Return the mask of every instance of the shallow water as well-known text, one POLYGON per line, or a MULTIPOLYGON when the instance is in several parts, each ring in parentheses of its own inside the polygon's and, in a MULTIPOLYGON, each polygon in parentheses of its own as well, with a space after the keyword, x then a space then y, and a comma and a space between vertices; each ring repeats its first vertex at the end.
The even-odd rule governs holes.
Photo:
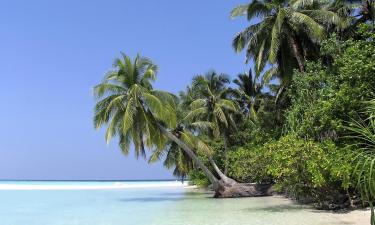
MULTIPOLYGON (((295 204, 285 198, 279 197, 246 198, 238 199, 213 199, 209 193, 202 193, 182 187, 165 187, 155 187, 155 182, 143 182, 144 188, 89 190, 0 190, 0 225, 7 225, 246 225, 320 225, 355 224, 347 220, 343 220, 334 214, 314 210, 308 207, 295 204)), ((118 185, 112 182, 105 183, 101 182, 95 183, 84 182, 84 185, 118 185)), ((69 183, 52 183, 44 182, 43 185, 69 185, 69 183)), ((75 186, 78 182, 73 182, 75 186)))

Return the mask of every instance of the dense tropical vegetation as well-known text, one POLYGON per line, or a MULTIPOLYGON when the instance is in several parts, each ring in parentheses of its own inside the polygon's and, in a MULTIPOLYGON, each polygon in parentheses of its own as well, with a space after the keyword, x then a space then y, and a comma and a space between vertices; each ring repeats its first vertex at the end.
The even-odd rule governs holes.
MULTIPOLYGON (((222 192, 243 183, 269 184, 275 190, 299 201, 312 203, 319 209, 337 209, 373 205, 375 197, 375 65, 374 2, 369 0, 361 2, 340 0, 333 1, 303 0, 254 0, 250 3, 236 7, 231 12, 232 17, 246 17, 250 25, 233 37, 233 47, 236 52, 246 50, 246 61, 255 68, 247 73, 239 74, 231 83, 230 76, 213 71, 193 77, 191 84, 177 96, 164 91, 154 90, 151 83, 156 79, 157 66, 149 59, 138 56, 133 60, 124 54, 115 61, 113 69, 94 90, 98 100, 95 110, 94 122, 96 129, 107 125, 106 140, 117 135, 120 149, 128 155, 130 146, 134 146, 136 156, 147 157, 146 148, 151 150, 149 162, 164 160, 165 167, 172 168, 177 177, 189 177, 190 182, 203 186, 211 184, 217 196, 227 196, 222 192)), ((232 190, 232 196, 244 196, 232 190)))

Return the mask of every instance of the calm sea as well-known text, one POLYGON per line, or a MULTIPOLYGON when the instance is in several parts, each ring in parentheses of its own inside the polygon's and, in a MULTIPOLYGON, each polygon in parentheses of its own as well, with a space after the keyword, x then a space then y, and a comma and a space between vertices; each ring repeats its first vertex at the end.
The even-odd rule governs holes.
POLYGON ((338 220, 330 214, 318 212, 308 207, 294 204, 289 200, 279 197, 246 198, 238 199, 213 199, 210 194, 186 188, 178 182, 170 181, 113 182, 80 182, 74 181, 66 182, 56 181, 52 182, 20 181, 5 181, 0 183, 0 221, 0 225, 246 225, 299 225, 303 224, 312 225, 352 224, 338 220))

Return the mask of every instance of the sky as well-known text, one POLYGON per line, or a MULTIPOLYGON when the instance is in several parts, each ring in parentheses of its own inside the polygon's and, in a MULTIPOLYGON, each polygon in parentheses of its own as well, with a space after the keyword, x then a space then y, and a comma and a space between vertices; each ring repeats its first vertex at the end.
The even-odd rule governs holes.
POLYGON ((88 0, 33 0, 2 0, 0 7, 0 179, 75 180, 172 179, 171 171, 166 170, 161 163, 149 164, 144 160, 136 160, 134 154, 124 157, 115 143, 105 144, 104 131, 95 131, 92 121, 95 100, 92 93, 92 87, 100 82, 105 72, 111 68, 113 61, 121 51, 133 57, 138 53, 152 59, 159 67, 158 78, 153 87, 175 93, 187 86, 194 75, 204 73, 212 69, 234 76, 247 70, 243 54, 236 54, 230 46, 233 36, 247 25, 245 18, 233 20, 229 18, 229 11, 238 4, 246 3, 246 0, 229 0, 225 1, 209 0, 174 1, 168 0, 105 0, 100 1, 88 0))

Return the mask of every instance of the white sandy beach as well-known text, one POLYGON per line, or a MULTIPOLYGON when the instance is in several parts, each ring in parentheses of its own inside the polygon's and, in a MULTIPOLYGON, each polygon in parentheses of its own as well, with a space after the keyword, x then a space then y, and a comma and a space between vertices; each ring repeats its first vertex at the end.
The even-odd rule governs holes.
POLYGON ((370 224, 370 219, 371 213, 369 209, 358 209, 360 210, 356 210, 345 213, 338 213, 332 212, 322 211, 322 217, 326 217, 337 221, 338 222, 334 224, 356 225, 365 225, 370 224))

